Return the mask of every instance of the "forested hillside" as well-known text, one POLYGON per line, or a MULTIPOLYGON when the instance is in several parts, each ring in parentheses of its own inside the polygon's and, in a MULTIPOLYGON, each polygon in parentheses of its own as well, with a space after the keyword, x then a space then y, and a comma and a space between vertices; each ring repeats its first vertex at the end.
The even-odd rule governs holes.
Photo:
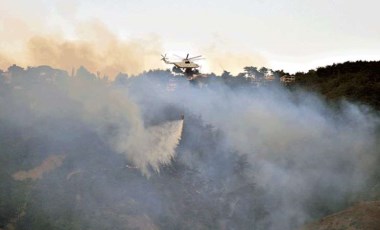
POLYGON ((370 62, 364 61, 359 61, 355 62, 347 62, 340 64, 334 64, 329 66, 317 68, 316 70, 311 70, 306 73, 296 73, 296 84, 301 87, 317 92, 323 95, 328 99, 344 99, 369 105, 378 110, 380 109, 380 61, 374 61, 370 62))

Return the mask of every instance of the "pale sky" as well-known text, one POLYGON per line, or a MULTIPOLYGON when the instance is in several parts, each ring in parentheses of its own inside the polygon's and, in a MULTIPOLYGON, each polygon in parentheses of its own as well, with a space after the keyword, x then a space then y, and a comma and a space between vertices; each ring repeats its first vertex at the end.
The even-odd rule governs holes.
MULTIPOLYGON (((144 64, 139 63, 141 68, 166 68, 162 63, 149 60, 159 59, 159 53, 184 55, 189 52, 195 56, 201 54, 208 58, 202 63, 205 71, 219 72, 223 69, 237 72, 247 65, 264 66, 276 69, 283 69, 290 72, 303 71, 320 66, 350 60, 380 60, 380 1, 372 0, 320 0, 316 1, 306 0, 223 0, 213 1, 189 0, 185 1, 173 0, 130 0, 126 1, 116 0, 76 0, 0 0, 0 50, 0 57, 13 61, 18 58, 28 60, 22 55, 30 55, 30 46, 36 52, 36 44, 30 45, 30 39, 36 36, 54 37, 56 46, 67 41, 74 42, 79 41, 96 40, 96 44, 102 44, 117 40, 124 47, 130 47, 137 43, 141 48, 132 50, 137 58, 144 59, 144 64), (139 54, 150 55, 150 58, 140 57, 139 54), (28 52, 25 51, 25 44, 29 44, 28 52), (103 39, 103 34, 109 36, 103 39)), ((134 69, 129 66, 123 67, 121 63, 114 63, 120 60, 116 57, 108 62, 114 68, 134 69)), ((97 54, 97 58, 115 53, 108 50, 97 54)), ((51 59, 38 56, 40 62, 51 59)), ((44 52, 45 48, 38 48, 38 52, 44 52)), ((40 63, 24 61, 24 63, 40 64, 40 63)), ((55 55, 60 48, 54 48, 55 55)), ((79 62, 83 60, 75 54, 79 62)), ((135 72, 142 71, 136 67, 135 72)), ((101 69, 107 71, 108 66, 101 69)), ((91 49, 99 46, 93 45, 91 49)))

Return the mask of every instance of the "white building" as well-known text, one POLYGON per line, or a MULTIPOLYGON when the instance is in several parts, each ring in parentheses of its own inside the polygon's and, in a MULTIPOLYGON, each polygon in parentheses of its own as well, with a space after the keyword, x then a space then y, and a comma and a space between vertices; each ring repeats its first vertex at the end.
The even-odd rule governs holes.
POLYGON ((280 80, 281 82, 286 84, 290 83, 294 83, 295 81, 295 76, 294 76, 285 75, 281 77, 280 80))

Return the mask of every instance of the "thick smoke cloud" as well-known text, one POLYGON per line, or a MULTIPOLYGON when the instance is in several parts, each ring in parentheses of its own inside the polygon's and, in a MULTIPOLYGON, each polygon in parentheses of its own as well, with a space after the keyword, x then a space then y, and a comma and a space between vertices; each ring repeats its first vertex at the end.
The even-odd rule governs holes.
MULTIPOLYGON (((44 23, 45 18, 40 18, 41 24, 36 25, 33 21, 27 21, 6 16, 0 14, 0 31, 3 35, 0 39, 0 69, 5 69, 9 66, 15 64, 25 67, 30 66, 48 65, 57 68, 63 69, 71 73, 72 69, 77 69, 81 66, 86 66, 92 73, 98 73, 101 77, 106 76, 112 79, 121 72, 131 75, 137 75, 149 69, 165 68, 169 67, 160 60, 159 56, 166 52, 161 38, 157 35, 149 34, 138 37, 124 37, 112 30, 99 20, 75 21, 75 4, 66 1, 59 3, 55 10, 65 16, 65 20, 72 21, 73 25, 69 33, 61 30, 66 26, 55 26, 47 30, 39 27, 44 23)), ((210 72, 221 73, 225 70, 230 70, 234 75, 240 72, 244 66, 252 65, 259 66, 267 66, 268 62, 263 55, 257 52, 231 52, 235 48, 219 37, 215 37, 213 42, 197 51, 205 57, 207 57, 207 61, 201 62, 203 72, 210 72)), ((178 55, 187 55, 183 51, 178 50, 178 55)), ((185 44, 179 49, 190 49, 185 44)), ((34 14, 31 18, 37 18, 34 14)), ((172 46, 165 49, 173 49, 172 46)))
POLYGON ((365 194, 375 172, 378 156, 376 130, 380 120, 367 109, 343 101, 338 108, 332 108, 315 95, 297 90, 292 92, 278 85, 256 88, 249 86, 233 89, 216 78, 191 82, 164 72, 156 71, 134 78, 127 78, 120 75, 113 83, 99 79, 83 70, 75 77, 70 77, 64 72, 42 67, 12 73, 12 77, 2 75, 0 98, 0 116, 3 134, 12 129, 20 139, 29 144, 20 167, 8 168, 10 175, 20 170, 27 171, 34 166, 38 166, 47 156, 61 152, 66 155, 61 167, 44 175, 33 191, 41 202, 49 197, 49 207, 37 207, 48 216, 59 216, 62 209, 73 213, 86 224, 100 228, 120 228, 140 219, 148 220, 150 226, 161 229, 293 229, 312 219, 331 213, 358 201, 365 194), (59 191, 57 181, 71 191, 63 195, 67 204, 63 206, 52 198, 59 191), (168 90, 167 84, 175 84, 175 91, 168 90), (102 226, 93 216, 102 216, 102 226), (185 121, 178 120, 181 114, 185 114, 185 121))
MULTIPOLYGON (((377 138, 374 131, 379 121, 377 117, 368 112, 366 108, 361 108, 352 104, 343 102, 339 112, 331 108, 324 102, 314 95, 300 91, 291 93, 280 87, 264 87, 260 89, 241 90, 237 89, 231 90, 228 86, 211 83, 204 87, 200 88, 185 86, 172 95, 158 99, 159 102, 167 101, 178 106, 182 105, 191 112, 201 116, 204 122, 211 125, 222 132, 225 137, 223 145, 227 148, 233 149, 238 154, 246 156, 249 163, 253 168, 253 172, 246 174, 252 181, 266 193, 261 199, 268 208, 268 219, 258 221, 264 229, 291 229, 311 218, 311 212, 318 212, 308 207, 319 199, 324 202, 341 203, 350 195, 363 191, 369 180, 369 176, 376 168, 376 159, 378 155, 376 148, 377 138)), ((194 158, 189 159, 182 155, 185 163, 192 166, 205 164, 205 178, 211 177, 206 165, 218 159, 209 159, 205 162, 193 162, 194 158)), ((221 164, 218 173, 230 170, 231 165, 221 164)), ((233 190, 237 187, 226 187, 233 190)), ((147 97, 144 93, 139 97, 147 97)), ((136 92, 145 92, 140 89, 136 92)))
MULTIPOLYGON (((73 38, 67 38, 60 33, 50 34, 37 34, 29 33, 21 36, 17 34, 9 38, 5 37, 0 40, 3 40, 4 46, 0 54, 0 68, 4 69, 8 66, 16 63, 25 67, 29 66, 48 65, 57 68, 63 69, 69 72, 73 69, 77 69, 81 66, 85 66, 91 71, 95 73, 99 73, 100 77, 107 76, 112 79, 120 72, 124 72, 132 75, 140 73, 149 68, 157 68, 163 65, 157 56, 162 52, 160 39, 153 35, 142 38, 128 39, 122 39, 108 29, 102 22, 94 21, 80 23, 75 28, 77 37, 73 38), (9 42, 9 40, 13 41, 16 40, 17 44, 9 42)), ((16 30, 13 25, 5 32, 16 30)))
MULTIPOLYGON (((51 71, 48 67, 43 72, 36 71, 42 81, 36 82, 34 86, 29 85, 33 80, 28 82, 22 78, 14 85, 15 95, 6 95, 12 101, 3 101, 4 111, 13 111, 10 113, 6 112, 2 115, 12 123, 35 125, 39 119, 76 119, 81 123, 89 126, 115 151, 126 156, 129 161, 146 175, 150 175, 149 168, 159 172, 160 164, 169 164, 175 154, 175 149, 179 142, 181 135, 183 121, 171 121, 147 128, 144 125, 138 106, 126 96, 125 92, 109 86, 106 81, 98 79, 82 68, 82 74, 75 78, 60 79, 50 75, 52 82, 44 82, 44 76, 51 71), (21 104, 31 117, 23 115, 15 119, 12 113, 17 111, 16 106, 21 104), (55 82, 61 79, 65 82, 55 82)), ((17 77, 12 76, 9 85, 17 81, 17 77)), ((36 177, 42 177, 38 172, 36 177)), ((52 135, 56 135, 54 131, 52 135)))

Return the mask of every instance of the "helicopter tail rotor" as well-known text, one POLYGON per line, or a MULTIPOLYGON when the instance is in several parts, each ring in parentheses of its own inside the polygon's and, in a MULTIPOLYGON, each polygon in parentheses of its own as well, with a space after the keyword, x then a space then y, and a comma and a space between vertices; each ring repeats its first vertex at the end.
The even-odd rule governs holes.
POLYGON ((168 63, 167 57, 166 54, 164 55, 161 54, 161 56, 162 58, 160 59, 166 63, 168 63))

